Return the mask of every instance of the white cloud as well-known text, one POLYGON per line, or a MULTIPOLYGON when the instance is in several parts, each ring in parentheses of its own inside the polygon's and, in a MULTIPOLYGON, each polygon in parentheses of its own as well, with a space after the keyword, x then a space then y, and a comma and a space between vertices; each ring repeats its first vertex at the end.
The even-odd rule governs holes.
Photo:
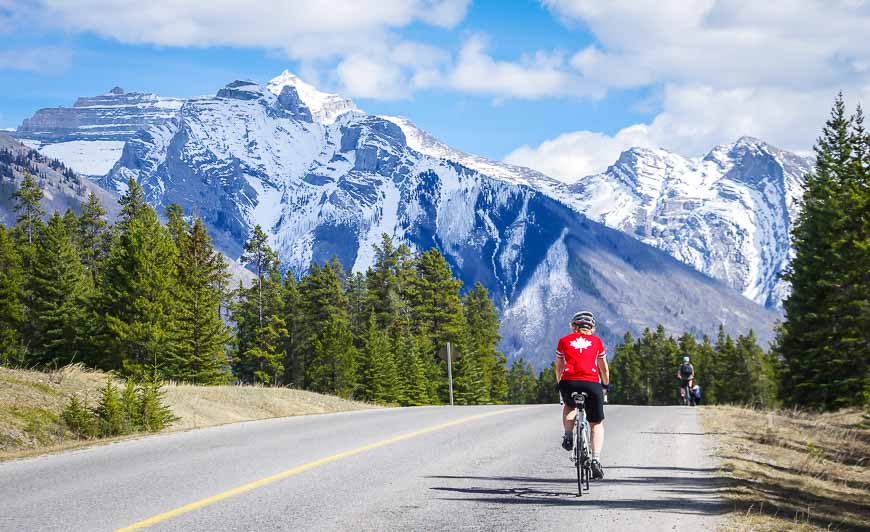
POLYGON ((527 165, 566 181, 606 169, 626 147, 633 145, 663 147, 687 156, 700 156, 717 144, 729 143, 744 135, 756 136, 785 149, 806 153, 817 137, 838 89, 853 103, 870 103, 870 48, 866 36, 870 23, 870 1, 781 0, 776 2, 740 2, 725 0, 613 0, 605 3, 592 0, 543 0, 544 4, 571 26, 581 24, 594 34, 598 42, 575 53, 569 61, 583 79, 600 82, 602 91, 611 88, 663 87, 659 112, 649 123, 633 125, 610 135, 587 131, 565 133, 536 147, 522 146, 505 157, 510 162, 527 165))
POLYGON ((464 43, 455 64, 447 76, 446 83, 451 87, 460 91, 487 94, 499 97, 507 97, 531 99, 563 95, 594 95, 584 81, 567 69, 564 56, 558 53, 539 52, 522 57, 519 61, 497 61, 487 54, 484 39, 479 36, 473 36, 464 43))
POLYGON ((870 23, 870 3, 861 1, 799 0, 779 0, 775 2, 739 2, 731 0, 614 0, 604 3, 593 0, 543 0, 544 4, 569 23, 582 23, 596 36, 598 43, 594 48, 583 50, 574 57, 573 63, 585 76, 600 80, 610 86, 642 86, 653 82, 688 83, 709 85, 718 88, 737 88, 764 85, 800 88, 849 82, 862 76, 861 65, 866 65, 870 57, 866 36, 870 23))
POLYGON ((599 172, 615 162, 621 152, 633 146, 655 147, 650 142, 646 125, 637 125, 622 130, 613 136, 589 131, 579 131, 563 134, 551 140, 547 140, 536 147, 524 145, 510 153, 505 159, 507 163, 533 168, 549 176, 568 182, 572 182, 583 176, 599 172))
POLYGON ((380 44, 386 29, 403 27, 416 21, 447 28, 453 27, 465 16, 468 0, 332 0, 328 5, 320 0, 281 0, 246 2, 231 0, 212 0, 205 2, 190 0, 151 0, 144 2, 132 0, 38 0, 44 16, 58 25, 70 30, 91 32, 126 43, 174 46, 228 46, 274 48, 284 49, 301 60, 363 50, 352 47, 363 46, 373 38, 380 44))
POLYGON ((362 55, 351 55, 342 60, 337 67, 336 73, 345 94, 354 97, 389 99, 401 99, 409 96, 409 89, 402 69, 391 63, 379 61, 371 57, 362 55))
POLYGON ((9 48, 0 50, 0 70, 16 70, 51 74, 66 70, 71 66, 73 55, 72 51, 66 48, 50 46, 46 47, 18 48, 9 48))
POLYGON ((470 0, 276 0, 241 3, 235 0, 211 0, 207 2, 192 0, 43 0, 27 2, 0 0, 0 16, 5 3, 10 3, 10 13, 72 32, 89 32, 124 43, 179 47, 200 47, 223 46, 264 49, 281 52, 289 58, 300 62, 307 78, 337 81, 336 88, 350 96, 384 99, 407 98, 413 89, 432 85, 442 78, 444 65, 450 61, 449 53, 432 46, 402 39, 396 30, 415 23, 420 23, 441 28, 452 28, 465 17, 470 0))

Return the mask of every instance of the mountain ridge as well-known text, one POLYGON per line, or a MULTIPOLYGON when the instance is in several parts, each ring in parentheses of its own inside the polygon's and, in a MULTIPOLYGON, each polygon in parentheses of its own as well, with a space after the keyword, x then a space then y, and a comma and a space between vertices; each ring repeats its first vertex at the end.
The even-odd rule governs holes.
POLYGON ((731 289, 639 241, 577 214, 570 206, 524 183, 513 183, 446 159, 431 156, 416 150, 401 127, 393 121, 351 108, 317 121, 292 83, 270 87, 243 80, 228 84, 213 97, 187 101, 172 120, 136 133, 127 143, 122 157, 102 182, 120 193, 130 177, 141 184, 149 202, 159 210, 171 201, 204 218, 217 244, 236 257, 254 224, 262 226, 286 267, 299 275, 313 262, 322 262, 336 255, 346 267, 361 272, 373 263, 372 247, 385 233, 417 250, 438 248, 467 287, 479 281, 487 287, 505 318, 503 345, 513 359, 521 355, 543 367, 552 354, 539 352, 578 304, 586 304, 598 312, 602 334, 613 344, 625 329, 639 334, 640 323, 664 323, 675 334, 688 330, 712 334, 721 321, 738 333, 756 327, 761 338, 769 340, 776 315, 750 302, 731 289), (645 276, 668 289, 631 295, 645 276))

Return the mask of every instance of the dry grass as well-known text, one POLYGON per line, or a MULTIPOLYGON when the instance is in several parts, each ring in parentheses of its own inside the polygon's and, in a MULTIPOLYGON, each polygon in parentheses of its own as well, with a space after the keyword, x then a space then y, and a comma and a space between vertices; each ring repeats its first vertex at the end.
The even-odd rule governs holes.
POLYGON ((793 411, 762 411, 725 406, 719 407, 704 407, 702 417, 706 431, 718 435, 719 445, 717 449, 724 475, 729 481, 723 495, 734 504, 734 511, 726 528, 732 530, 778 531, 783 530, 813 531, 818 530, 870 530, 870 414, 857 410, 848 410, 835 413, 815 414, 793 411))
MULTIPOLYGON (((99 389, 106 383, 107 374, 74 365, 50 372, 11 369, 0 366, 0 461, 95 444, 95 440, 83 441, 67 430, 60 419, 60 414, 72 395, 77 395, 93 405, 97 402, 99 389)), ((200 386, 169 384, 164 387, 166 402, 180 419, 167 430, 183 430, 251 420, 300 415, 325 413, 372 408, 372 405, 299 390, 250 386, 200 386)))

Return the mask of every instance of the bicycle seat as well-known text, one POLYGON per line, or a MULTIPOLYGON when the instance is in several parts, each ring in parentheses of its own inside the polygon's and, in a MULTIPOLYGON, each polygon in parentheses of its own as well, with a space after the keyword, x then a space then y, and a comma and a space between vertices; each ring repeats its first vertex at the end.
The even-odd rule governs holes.
POLYGON ((584 403, 586 398, 588 397, 588 394, 584 392, 575 392, 571 394, 571 398, 576 402, 584 403))

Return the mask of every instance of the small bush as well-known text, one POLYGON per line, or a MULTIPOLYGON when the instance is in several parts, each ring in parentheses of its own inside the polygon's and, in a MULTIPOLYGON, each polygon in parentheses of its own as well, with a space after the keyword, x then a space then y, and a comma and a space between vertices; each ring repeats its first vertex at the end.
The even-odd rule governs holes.
POLYGON ((170 424, 178 420, 178 418, 172 414, 171 410, 167 405, 163 404, 163 392, 159 381, 146 383, 141 386, 139 395, 140 399, 140 420, 142 429, 152 432, 158 432, 170 424))
POLYGON ((109 377, 104 388, 101 389, 101 394, 100 401, 95 410, 99 422, 100 432, 100 436, 115 436, 124 434, 130 432, 130 427, 126 422, 124 409, 119 391, 113 382, 111 377, 109 377))
POLYGON ((91 438, 97 436, 97 422, 96 417, 77 396, 72 396, 69 402, 63 411, 61 417, 68 429, 74 433, 80 438, 91 438))
POLYGON ((157 432, 178 420, 169 407, 163 403, 163 394, 160 381, 146 382, 138 385, 132 380, 127 380, 121 392, 112 379, 108 378, 106 384, 100 391, 100 399, 98 405, 92 409, 76 396, 71 397, 61 416, 67 427, 81 438, 104 437, 118 436, 140 431, 157 432))

